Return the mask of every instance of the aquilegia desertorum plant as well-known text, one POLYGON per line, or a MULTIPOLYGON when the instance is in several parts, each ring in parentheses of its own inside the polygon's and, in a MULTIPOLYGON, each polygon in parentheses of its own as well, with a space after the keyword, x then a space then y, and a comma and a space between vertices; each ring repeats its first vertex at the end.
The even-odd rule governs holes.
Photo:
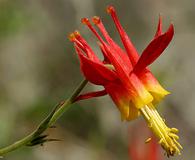
POLYGON ((91 19, 97 27, 105 39, 102 38, 91 24, 88 18, 84 18, 80 21, 87 26, 97 38, 99 40, 98 44, 104 56, 104 61, 101 61, 83 38, 78 31, 73 32, 68 38, 74 43, 75 49, 79 57, 81 70, 87 80, 94 84, 103 86, 104 90, 80 96, 78 99, 84 99, 107 94, 110 96, 120 111, 122 120, 130 121, 138 117, 140 114, 143 115, 148 124, 149 127, 159 139, 160 144, 166 152, 167 156, 172 156, 175 154, 180 154, 180 150, 183 147, 176 141, 180 138, 175 134, 179 131, 175 128, 169 128, 157 112, 156 107, 157 103, 170 93, 162 87, 147 67, 159 57, 171 41, 174 33, 174 29, 172 23, 165 33, 162 32, 162 21, 160 16, 157 31, 153 39, 140 56, 126 33, 120 23, 114 8, 113 6, 108 6, 107 11, 111 16, 119 33, 121 39, 124 46, 125 50, 121 49, 112 39, 107 32, 100 18, 96 16, 91 19))
POLYGON ((69 98, 59 103, 53 110, 40 124, 32 133, 10 145, 0 149, 0 157, 23 146, 32 146, 44 143, 48 141, 54 141, 57 139, 49 139, 45 132, 48 128, 52 127, 54 124, 61 116, 73 103, 83 99, 86 99, 101 96, 108 94, 112 99, 120 111, 122 120, 130 121, 142 115, 147 122, 149 127, 158 138, 160 144, 166 152, 167 156, 172 156, 176 154, 180 154, 180 150, 183 147, 176 141, 180 138, 176 135, 178 131, 176 128, 170 128, 166 126, 165 121, 161 118, 156 109, 157 103, 169 93, 161 86, 147 67, 149 65, 156 60, 168 45, 173 37, 174 31, 172 23, 165 33, 162 33, 162 24, 160 16, 157 31, 153 39, 140 56, 139 55, 128 36, 121 25, 117 17, 115 10, 112 6, 108 6, 107 11, 111 16, 120 35, 125 50, 121 49, 109 36, 102 22, 99 17, 93 17, 92 21, 97 27, 99 29, 105 40, 103 40, 87 18, 82 18, 82 23, 86 24, 99 41, 99 46, 104 56, 103 62, 99 59, 81 35, 76 31, 69 35, 69 39, 74 43, 76 51, 79 57, 81 69, 86 79, 82 81, 69 98), (101 91, 93 92, 81 95, 79 94, 86 85, 88 81, 97 85, 102 85, 105 89, 101 91))

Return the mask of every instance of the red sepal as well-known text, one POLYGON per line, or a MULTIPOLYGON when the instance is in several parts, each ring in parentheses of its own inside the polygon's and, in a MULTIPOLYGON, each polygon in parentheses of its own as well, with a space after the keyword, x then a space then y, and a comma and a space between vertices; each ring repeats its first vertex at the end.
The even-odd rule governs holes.
POLYGON ((159 57, 166 48, 172 39, 174 33, 174 29, 172 24, 171 24, 167 32, 158 37, 151 41, 149 45, 147 47, 143 52, 137 63, 134 68, 134 73, 139 73, 159 57))
POLYGON ((107 94, 106 90, 102 90, 100 91, 92 92, 80 95, 74 100, 74 102, 78 101, 92 98, 97 97, 103 96, 107 94))

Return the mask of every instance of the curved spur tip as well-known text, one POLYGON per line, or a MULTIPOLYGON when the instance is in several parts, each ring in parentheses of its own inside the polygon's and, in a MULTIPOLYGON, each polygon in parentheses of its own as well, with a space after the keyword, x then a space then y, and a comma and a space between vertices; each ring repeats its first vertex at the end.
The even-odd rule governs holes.
POLYGON ((85 18, 85 17, 81 19, 81 23, 86 24, 84 25, 88 25, 90 23, 88 18, 85 18))
POLYGON ((100 17, 96 16, 95 15, 92 19, 93 23, 96 25, 100 23, 100 17))
POLYGON ((111 13, 115 12, 115 10, 113 6, 111 5, 109 6, 108 6, 106 10, 107 12, 107 13, 111 14, 111 13))

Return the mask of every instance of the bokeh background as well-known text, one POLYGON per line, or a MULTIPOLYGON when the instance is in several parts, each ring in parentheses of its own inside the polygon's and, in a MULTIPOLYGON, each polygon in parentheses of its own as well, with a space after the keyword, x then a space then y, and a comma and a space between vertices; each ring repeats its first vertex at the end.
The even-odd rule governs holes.
MULTIPOLYGON (((152 0, 54 0, 1 0, 0 3, 0 146, 4 146, 11 143, 29 133, 34 129, 37 125, 50 111, 55 104, 69 96, 73 90, 83 78, 79 68, 79 63, 72 44, 67 38, 68 34, 76 29, 80 31, 99 55, 100 53, 95 39, 85 26, 80 23, 80 18, 85 17, 91 17, 95 15, 101 16, 109 32, 116 41, 121 43, 110 16, 106 14, 105 9, 108 4, 113 4, 117 9, 121 22, 137 48, 139 52, 143 51, 152 38, 155 32, 159 13, 163 14, 163 19, 164 31, 172 21, 175 27, 175 35, 173 40, 164 53, 150 68, 160 81, 172 94, 167 97, 159 106, 159 110, 165 119, 169 126, 179 128, 180 141, 184 148, 181 156, 171 159, 184 159, 193 160, 195 156, 194 147, 195 149, 195 120, 194 116, 195 112, 195 76, 194 72, 195 62, 194 46, 195 38, 195 0, 189 0, 187 1, 169 0, 160 1, 152 0)), ((131 159, 128 154, 128 149, 131 144, 132 134, 136 139, 141 139, 144 146, 144 141, 148 135, 138 130, 145 125, 143 117, 131 122, 121 122, 119 112, 108 96, 103 97, 80 102, 71 107, 56 124, 57 128, 48 130, 49 137, 61 139, 63 141, 47 143, 43 146, 29 147, 25 147, 11 153, 4 158, 7 160, 77 160, 98 160, 102 159, 113 160, 126 160, 131 159)), ((96 90, 100 88, 99 86, 88 85, 87 90, 96 90)), ((162 156, 162 159, 167 160, 166 156, 162 156)), ((164 155, 161 150, 159 154, 164 155)))

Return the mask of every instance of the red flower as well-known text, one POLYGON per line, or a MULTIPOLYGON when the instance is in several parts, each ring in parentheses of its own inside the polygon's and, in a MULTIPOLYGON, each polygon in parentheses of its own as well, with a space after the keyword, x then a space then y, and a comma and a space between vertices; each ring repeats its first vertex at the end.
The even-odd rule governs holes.
POLYGON ((75 47, 80 59, 81 65, 81 69, 87 79, 91 82, 98 85, 103 85, 106 91, 111 97, 118 107, 121 112, 122 119, 130 120, 136 118, 139 114, 138 109, 148 104, 153 103, 159 102, 163 97, 169 93, 161 87, 161 86, 151 73, 146 67, 154 61, 164 50, 167 47, 173 36, 173 25, 171 24, 168 30, 163 35, 161 29, 162 27, 161 18, 159 19, 159 23, 157 32, 154 38, 151 42, 142 53, 141 57, 139 57, 138 53, 125 32, 117 18, 114 8, 112 6, 108 8, 108 13, 110 13, 114 21, 120 35, 122 41, 125 48, 125 51, 118 46, 110 37, 106 31, 99 17, 94 17, 93 21, 100 30, 106 40, 106 42, 102 39, 91 25, 88 19, 84 18, 82 20, 92 31, 96 35, 100 42, 99 44, 102 52, 105 58, 104 62, 98 59, 98 58, 92 50, 87 43, 81 36, 78 32, 74 32, 74 37, 70 37, 75 43, 75 47), (114 70, 110 70, 105 64, 111 64, 114 68, 114 70))
POLYGON ((159 132, 159 127, 166 126, 162 120, 156 120, 152 114, 148 113, 151 110, 156 111, 154 107, 165 96, 169 93, 159 83, 152 74, 147 67, 159 57, 171 41, 174 33, 174 29, 172 23, 165 33, 162 33, 162 21, 160 16, 158 27, 155 36, 140 56, 126 33, 120 23, 116 14, 115 9, 111 6, 109 6, 106 11, 111 15, 123 43, 125 50, 119 47, 112 39, 107 32, 100 18, 95 16, 92 20, 93 22, 98 28, 102 34, 105 40, 101 37, 91 24, 87 18, 82 18, 82 23, 86 24, 89 28, 99 40, 99 46, 104 56, 104 61, 100 60, 77 30, 69 36, 70 40, 75 43, 75 48, 80 60, 80 68, 87 80, 94 84, 103 86, 106 90, 86 94, 78 97, 77 100, 100 96, 107 94, 112 98, 121 113, 122 120, 131 120, 137 118, 142 113, 149 124, 154 123, 152 129, 155 134, 160 138, 161 144, 166 151, 168 155, 172 155, 176 152, 179 153, 179 150, 173 141, 174 137, 169 135, 167 140, 167 134, 172 133, 175 137, 175 132, 171 130, 162 131, 165 138, 162 137, 161 130, 159 132), (154 119, 157 122, 150 122, 154 119))

